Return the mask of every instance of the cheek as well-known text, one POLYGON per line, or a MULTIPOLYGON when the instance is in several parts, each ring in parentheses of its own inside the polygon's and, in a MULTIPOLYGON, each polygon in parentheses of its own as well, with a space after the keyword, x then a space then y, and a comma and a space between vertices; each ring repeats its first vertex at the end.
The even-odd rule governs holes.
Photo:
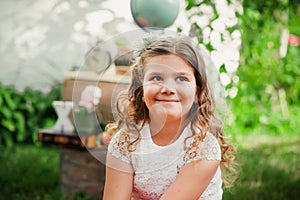
POLYGON ((197 102, 198 99, 197 96, 196 88, 194 87, 189 86, 189 87, 182 88, 182 90, 181 90, 179 95, 183 98, 185 102, 185 106, 190 107, 191 107, 193 103, 197 102))
POLYGON ((181 94, 182 95, 186 97, 187 99, 187 96, 190 100, 192 98, 194 101, 194 98, 193 97, 196 96, 196 86, 188 84, 189 85, 185 85, 185 86, 180 88, 180 90, 178 90, 181 94))
POLYGON ((149 107, 153 101, 153 100, 155 97, 155 96, 159 90, 159 87, 154 85, 144 85, 143 88, 143 99, 147 106, 149 109, 149 107))

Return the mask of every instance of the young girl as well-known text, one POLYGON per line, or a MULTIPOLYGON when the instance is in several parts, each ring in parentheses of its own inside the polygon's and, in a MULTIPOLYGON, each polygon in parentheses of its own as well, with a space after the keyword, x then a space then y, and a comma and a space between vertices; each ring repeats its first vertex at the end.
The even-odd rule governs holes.
POLYGON ((212 93, 208 84, 205 66, 199 51, 191 42, 188 37, 181 37, 157 39, 146 46, 138 54, 136 61, 132 66, 131 81, 126 98, 120 98, 118 106, 118 113, 120 118, 117 123, 108 126, 107 131, 114 134, 108 148, 106 168, 106 179, 104 193, 104 199, 109 200, 123 200, 137 199, 154 200, 158 199, 177 200, 208 199, 215 200, 222 199, 222 182, 227 183, 226 173, 232 171, 231 163, 234 159, 234 149, 230 144, 226 143, 224 139, 222 122, 215 115, 215 105, 212 93))

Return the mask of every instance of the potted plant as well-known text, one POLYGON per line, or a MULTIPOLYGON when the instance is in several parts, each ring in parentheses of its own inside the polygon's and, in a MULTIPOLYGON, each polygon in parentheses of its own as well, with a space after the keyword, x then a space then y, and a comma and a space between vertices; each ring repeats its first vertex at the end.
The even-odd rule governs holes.
POLYGON ((91 85, 87 85, 84 89, 81 94, 80 100, 78 104, 75 106, 74 113, 74 118, 75 128, 78 134, 83 135, 94 134, 98 133, 101 129, 100 127, 100 123, 98 121, 96 113, 96 109, 100 102, 100 100, 102 93, 100 88, 96 86, 91 85))

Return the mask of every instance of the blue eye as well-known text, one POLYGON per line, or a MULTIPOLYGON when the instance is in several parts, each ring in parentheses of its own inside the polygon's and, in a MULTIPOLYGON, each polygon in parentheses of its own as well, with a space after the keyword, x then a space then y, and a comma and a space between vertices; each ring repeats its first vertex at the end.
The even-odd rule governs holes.
POLYGON ((182 76, 178 76, 176 79, 181 82, 185 81, 189 81, 188 80, 186 77, 182 76))
POLYGON ((161 81, 162 79, 162 77, 158 76, 153 76, 153 78, 152 76, 150 80, 153 81, 161 81))

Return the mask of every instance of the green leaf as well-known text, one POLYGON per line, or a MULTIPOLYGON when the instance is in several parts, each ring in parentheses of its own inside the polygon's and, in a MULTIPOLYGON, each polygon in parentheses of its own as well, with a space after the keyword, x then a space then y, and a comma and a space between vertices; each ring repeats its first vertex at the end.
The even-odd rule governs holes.
POLYGON ((5 127, 8 131, 12 132, 15 131, 15 127, 13 122, 10 120, 4 119, 3 121, 2 119, 1 125, 5 127))
POLYGON ((16 113, 15 112, 14 117, 16 120, 16 127, 18 132, 17 135, 17 141, 22 142, 20 141, 24 141, 26 137, 25 124, 25 120, 22 114, 20 113, 16 113))
POLYGON ((0 109, 0 113, 2 113, 3 117, 7 119, 11 119, 12 117, 12 112, 9 108, 5 107, 3 107, 0 109))
POLYGON ((7 105, 10 109, 15 110, 16 109, 16 105, 13 100, 13 99, 9 93, 4 93, 3 96, 5 101, 7 105))
POLYGON ((219 72, 222 73, 227 73, 227 71, 225 65, 226 64, 222 64, 219 69, 219 72))
POLYGON ((3 98, 1 94, 0 95, 0 104, 1 108, 3 104, 3 98))
POLYGON ((14 142, 13 139, 12 134, 8 131, 3 130, 1 133, 2 133, 2 136, 4 140, 6 147, 10 148, 13 147, 14 142))

